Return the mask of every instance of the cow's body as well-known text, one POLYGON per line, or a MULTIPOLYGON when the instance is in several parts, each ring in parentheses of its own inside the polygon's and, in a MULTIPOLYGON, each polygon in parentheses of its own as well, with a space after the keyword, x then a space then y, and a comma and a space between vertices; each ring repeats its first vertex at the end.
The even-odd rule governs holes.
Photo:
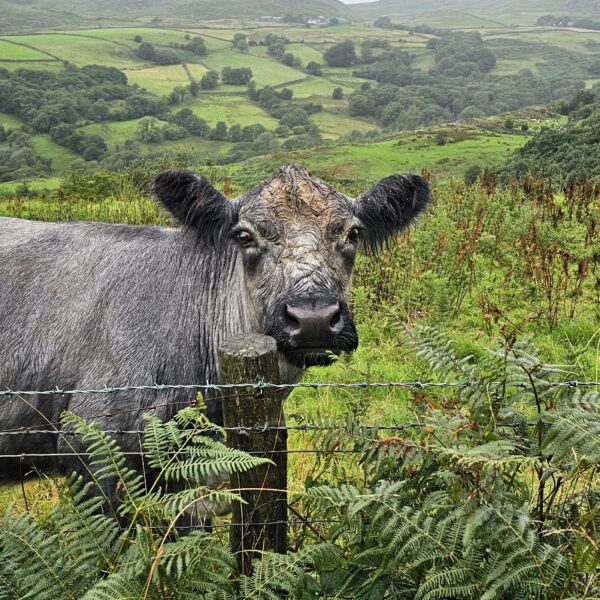
MULTIPOLYGON (((161 383, 216 382, 216 348, 221 338, 258 328, 242 296, 236 252, 219 252, 209 244, 200 249, 193 235, 186 230, 88 223, 50 224, 0 217, 0 381, 3 388, 13 390, 79 389, 161 383)), ((182 404, 194 401, 194 391, 142 391, 88 395, 3 398, 0 429, 59 427, 61 411, 68 409, 98 422, 107 429, 140 430, 142 413, 151 412, 164 419, 171 417, 182 404)), ((0 437, 0 454, 56 452, 57 436, 45 434, 0 437)), ((0 462, 0 474, 11 477, 16 467, 21 472, 25 465, 13 459, 0 462)), ((221 413, 217 403, 209 401, 210 416, 219 422, 221 413)), ((130 446, 139 444, 135 436, 128 436, 130 446)))
MULTIPOLYGON (((154 194, 185 227, 181 229, 85 223, 44 223, 0 217, 0 388, 14 390, 81 389, 160 384, 218 383, 217 349, 220 340, 238 333, 255 331, 275 336, 278 343, 282 381, 297 381, 304 366, 327 363, 330 351, 353 350, 358 342, 347 305, 358 228, 364 229, 365 245, 377 244, 408 224, 429 200, 427 185, 420 178, 399 176, 388 178, 355 202, 296 167, 286 167, 264 184, 231 203, 203 179, 188 173, 167 173, 157 179, 154 194)), ((194 390, 142 391, 115 393, 2 397, 0 431, 60 428, 60 413, 68 409, 110 430, 141 430, 144 412, 166 419, 196 399, 194 390)), ((32 467, 73 469, 78 463, 76 456, 58 461, 53 454, 69 452, 73 437, 33 434, 0 436, 0 455, 36 454, 45 456, 20 460, 0 458, 0 478, 18 478, 32 467)), ((128 434, 119 440, 126 450, 139 451, 140 437, 128 434)), ((207 398, 209 417, 219 423, 222 414, 217 399, 207 398)))

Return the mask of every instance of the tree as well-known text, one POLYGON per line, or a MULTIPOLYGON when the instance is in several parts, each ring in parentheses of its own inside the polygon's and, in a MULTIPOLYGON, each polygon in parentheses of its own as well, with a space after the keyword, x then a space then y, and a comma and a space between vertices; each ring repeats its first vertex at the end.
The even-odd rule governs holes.
POLYGON ((135 134, 137 139, 145 143, 157 143, 163 140, 163 134, 159 119, 152 117, 144 117, 138 121, 135 134))
POLYGON ((315 61, 310 61, 306 66, 306 71, 310 74, 316 76, 321 76, 322 74, 322 69, 321 64, 315 61))
POLYGON ((340 100, 343 98, 344 92, 343 94, 343 89, 340 87, 335 87, 332 93, 332 98, 336 100, 340 100))
POLYGON ((207 49, 204 40, 200 36, 196 36, 191 39, 187 45, 186 44, 184 48, 199 56, 205 56, 207 53, 207 49))
POLYGON ((228 130, 226 123, 222 121, 218 121, 212 133, 212 139, 219 140, 227 140, 228 130))
POLYGON ((393 25, 391 20, 389 16, 382 16, 384 17, 380 17, 373 23, 374 27, 386 29, 392 29, 393 25))
POLYGON ((285 53, 281 59, 281 62, 286 65, 290 66, 294 66, 295 62, 295 56, 291 53, 287 52, 289 53, 285 53))
POLYGON ((241 141, 242 137, 242 129, 240 125, 238 124, 233 124, 229 129, 228 133, 228 137, 229 141, 236 142, 237 142, 241 141))
POLYGON ((196 81, 192 81, 189 86, 189 91, 192 97, 197 97, 199 93, 201 88, 200 84, 196 81))
POLYGON ((141 43, 143 40, 141 35, 135 35, 133 39, 133 41, 137 43, 141 43))
POLYGON ((351 40, 345 40, 345 41, 337 43, 327 49, 324 54, 323 57, 329 66, 336 67, 347 67, 352 65, 356 59, 356 52, 354 42, 351 40))
POLYGON ((152 44, 147 42, 142 42, 136 51, 136 55, 141 59, 145 61, 154 61, 155 53, 155 49, 152 44))
POLYGON ((247 52, 248 48, 248 43, 247 39, 245 35, 241 33, 236 33, 233 38, 232 43, 233 47, 243 53, 247 52))
POLYGON ((181 63, 179 56, 173 49, 168 48, 155 51, 154 56, 152 60, 158 64, 163 65, 171 65, 181 63))
POLYGON ((219 73, 216 71, 209 71, 200 79, 200 87, 204 90, 208 90, 216 88, 218 84, 219 80, 219 73))
POLYGON ((280 125, 285 125, 293 129, 294 127, 299 125, 303 126, 309 124, 308 115, 304 109, 300 108, 295 108, 284 115, 280 120, 280 125))
POLYGON ((247 67, 234 68, 228 67, 224 67, 221 72, 221 78, 223 83, 233 85, 243 85, 249 83, 253 76, 253 73, 251 69, 247 67))

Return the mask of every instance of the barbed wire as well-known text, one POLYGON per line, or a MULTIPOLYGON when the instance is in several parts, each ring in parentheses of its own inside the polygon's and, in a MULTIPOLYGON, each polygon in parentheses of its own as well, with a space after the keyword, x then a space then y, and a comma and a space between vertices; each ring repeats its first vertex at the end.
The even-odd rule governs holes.
MULTIPOLYGON (((267 425, 243 426, 219 426, 203 428, 195 428, 188 430, 197 433, 217 433, 221 431, 244 433, 262 433, 276 431, 293 431, 302 432, 325 431, 400 431, 408 429, 424 427, 425 423, 418 422, 393 425, 358 425, 352 428, 342 424, 336 425, 313 425, 271 426, 267 425)), ((73 431, 54 429, 33 429, 24 427, 19 429, 7 430, 0 430, 0 437, 22 435, 54 435, 75 436, 73 431)), ((145 430, 129 430, 110 429, 101 431, 101 433, 112 435, 145 435, 145 430)))
MULTIPOLYGON (((478 385, 482 382, 470 381, 430 382, 413 381, 409 382, 371 382, 367 381, 346 383, 336 382, 306 382, 278 384, 262 381, 252 383, 222 384, 167 384, 133 385, 115 387, 111 386, 105 386, 101 388, 81 389, 64 389, 59 387, 45 390, 0 390, 0 396, 73 395, 111 394, 121 392, 150 391, 184 390, 199 391, 215 391, 239 389, 251 389, 255 391, 274 389, 294 389, 298 388, 319 389, 329 388, 348 389, 393 388, 416 390, 434 388, 466 388, 478 385)), ((540 382, 545 389, 556 388, 600 387, 600 381, 585 381, 572 380, 560 382, 540 382)), ((528 383, 511 382, 511 387, 529 387, 528 383)), ((488 382, 488 385, 499 385, 503 382, 488 382)))

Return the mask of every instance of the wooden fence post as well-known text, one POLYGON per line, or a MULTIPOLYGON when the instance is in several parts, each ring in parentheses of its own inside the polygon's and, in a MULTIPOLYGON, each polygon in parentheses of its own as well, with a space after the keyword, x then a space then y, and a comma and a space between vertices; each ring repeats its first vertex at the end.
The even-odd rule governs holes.
MULTIPOLYGON (((251 427, 253 431, 228 431, 228 445, 272 460, 275 464, 262 466, 245 473, 232 475, 231 488, 243 490, 240 494, 247 504, 234 503, 232 509, 231 548, 237 558, 241 573, 250 574, 252 558, 260 558, 262 551, 287 552, 287 433, 285 429, 274 430, 269 427, 284 427, 283 401, 285 393, 277 389, 236 388, 223 390, 222 400, 224 427, 251 427)), ((268 382, 279 383, 278 355, 274 338, 256 334, 245 334, 224 340, 219 349, 220 383, 224 384, 268 382)))

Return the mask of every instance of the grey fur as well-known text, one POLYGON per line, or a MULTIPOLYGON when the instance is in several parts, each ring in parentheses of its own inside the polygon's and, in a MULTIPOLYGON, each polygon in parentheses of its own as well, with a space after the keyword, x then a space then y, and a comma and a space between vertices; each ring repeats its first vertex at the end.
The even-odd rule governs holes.
MULTIPOLYGON (((231 203, 201 178, 188 173, 166 173, 155 180, 154 195, 186 226, 180 229, 87 223, 44 223, 0 217, 0 387, 5 389, 96 388, 103 385, 204 383, 218 381, 217 349, 221 339, 249 331, 273 333, 284 346, 287 341, 274 324, 283 298, 308 301, 322 294, 336 298, 347 307, 355 247, 348 239, 348 230, 362 226, 356 203, 297 166, 290 166, 231 203), (232 239, 240 228, 253 232, 255 247, 243 249, 232 239)), ((194 402, 195 393, 183 391, 144 391, 90 396, 7 398, 0 414, 0 430, 57 425, 62 411, 67 408, 107 429, 140 429, 145 412, 167 420, 179 409, 194 402)), ((0 436, 0 454, 45 453, 68 450, 72 440, 48 435, 0 436)), ((49 458, 35 463, 0 460, 0 477, 13 479, 30 468, 71 470, 78 462, 71 459, 59 464, 49 458)), ((298 381, 302 371, 281 356, 282 381, 298 381)), ((209 417, 221 423, 220 404, 215 398, 207 398, 209 417)), ((139 450, 139 440, 131 436, 119 440, 127 450, 139 450)), ((388 223, 385 230, 396 231, 405 225, 406 218, 395 228, 388 223)), ((351 339, 341 341, 340 348, 352 349, 351 339)), ((385 201, 379 188, 378 200, 385 201)))

